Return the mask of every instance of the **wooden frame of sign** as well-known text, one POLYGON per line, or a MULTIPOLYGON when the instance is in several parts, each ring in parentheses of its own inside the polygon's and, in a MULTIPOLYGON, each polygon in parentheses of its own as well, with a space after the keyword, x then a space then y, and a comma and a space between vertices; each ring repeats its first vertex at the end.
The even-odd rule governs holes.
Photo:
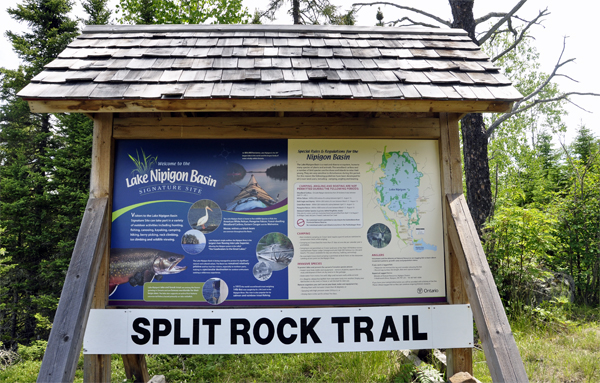
MULTIPOLYGON (((61 101, 29 100, 33 112, 74 112, 85 113, 94 120, 94 139, 90 198, 78 237, 38 380, 42 382, 73 380, 90 308, 106 308, 110 230, 111 192, 114 139, 235 138, 377 138, 432 139, 439 141, 443 194, 447 197, 444 206, 444 231, 446 247, 447 298, 450 304, 470 303, 493 380, 526 382, 527 377, 503 307, 462 192, 462 173, 458 124, 463 113, 492 111, 499 112, 509 110, 510 102, 409 101, 379 100, 355 101, 331 100, 150 100, 114 101, 109 100, 61 101)), ((110 381, 110 355, 85 355, 85 381, 110 381)), ((450 374, 463 371, 472 373, 472 349, 449 349, 448 369, 450 374)), ((137 381, 149 380, 143 355, 122 355, 128 377, 135 375, 137 381)))

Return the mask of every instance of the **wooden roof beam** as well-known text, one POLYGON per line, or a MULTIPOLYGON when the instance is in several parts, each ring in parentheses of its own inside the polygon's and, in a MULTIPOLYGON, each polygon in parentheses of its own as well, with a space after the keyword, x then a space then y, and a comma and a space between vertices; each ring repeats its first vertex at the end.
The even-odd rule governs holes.
POLYGON ((459 100, 362 100, 334 99, 201 99, 193 100, 189 99, 165 100, 151 99, 142 100, 138 99, 130 100, 91 100, 85 99, 59 100, 27 99, 32 113, 93 113, 134 112, 250 112, 404 112, 415 113, 419 112, 482 113, 501 113, 508 112, 512 105, 511 101, 494 101, 477 100, 469 101, 459 100))

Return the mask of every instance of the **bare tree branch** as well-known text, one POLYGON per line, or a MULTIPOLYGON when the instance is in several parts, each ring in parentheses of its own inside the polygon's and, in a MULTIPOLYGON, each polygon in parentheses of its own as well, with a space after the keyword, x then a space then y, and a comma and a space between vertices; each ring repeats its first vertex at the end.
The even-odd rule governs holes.
MULTIPOLYGON (((388 5, 420 14, 435 20, 435 21, 448 27, 451 27, 451 22, 434 15, 415 8, 404 6, 389 2, 385 2, 377 1, 379 2, 365 3, 354 3, 352 7, 361 6, 388 5)), ((521 0, 526 1, 528 0, 521 0)))
POLYGON ((522 0, 513 7, 513 8, 510 12, 506 13, 504 17, 497 22, 482 38, 477 41, 477 43, 480 47, 493 33, 493 32, 499 28, 508 20, 524 5, 527 0, 522 0))
MULTIPOLYGON (((538 16, 532 20, 526 25, 518 36, 513 43, 506 49, 502 52, 491 59, 492 62, 494 62, 517 47, 517 45, 521 42, 525 35, 525 34, 529 28, 537 23, 539 19, 545 16, 551 14, 548 11, 548 7, 544 10, 539 12, 538 16)), ((511 24, 511 29, 516 35, 516 31, 513 30, 511 24)))
POLYGON ((488 14, 479 18, 475 19, 475 24, 478 25, 492 18, 499 18, 504 17, 508 14, 507 13, 499 12, 492 12, 488 14))
MULTIPOLYGON (((489 138, 494 131, 503 122, 515 115, 530 109, 540 104, 565 100, 572 103, 577 106, 577 105, 567 98, 570 96, 576 95, 583 96, 599 96, 600 98, 600 93, 586 92, 568 92, 556 97, 547 99, 538 99, 518 109, 513 108, 511 111, 504 114, 494 121, 486 131, 486 136, 489 138)), ((584 110, 586 109, 579 107, 584 110)))
POLYGON ((387 24, 396 26, 404 21, 408 21, 410 24, 407 25, 418 25, 433 28, 441 28, 438 26, 421 22, 418 22, 413 20, 408 17, 401 17, 403 18, 393 21, 384 23, 387 24))
POLYGON ((563 48, 555 66, 551 74, 532 92, 514 104, 510 112, 505 113, 495 120, 486 131, 486 137, 489 138, 493 133, 504 121, 517 114, 523 112, 543 103, 554 102, 564 100, 571 102, 567 97, 576 95, 581 96, 600 96, 600 93, 586 92, 569 92, 563 93, 556 97, 545 99, 538 99, 528 102, 541 93, 546 86, 551 82, 554 77, 558 77, 560 76, 570 78, 568 76, 558 73, 558 70, 565 65, 576 60, 573 58, 563 61, 562 59, 566 46, 566 35, 563 40, 563 48))

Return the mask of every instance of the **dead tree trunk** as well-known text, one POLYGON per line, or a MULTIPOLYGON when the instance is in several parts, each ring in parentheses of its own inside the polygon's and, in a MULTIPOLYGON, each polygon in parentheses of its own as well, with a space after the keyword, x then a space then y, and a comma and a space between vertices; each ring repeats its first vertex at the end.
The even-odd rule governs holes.
MULTIPOLYGON (((481 238, 481 228, 491 213, 492 203, 492 195, 489 168, 489 161, 487 148, 488 142, 484 121, 481 114, 467 114, 461 121, 461 129, 463 140, 463 149, 467 202, 478 233, 481 238)), ((464 29, 476 44, 475 31, 476 24, 473 13, 474 0, 449 0, 453 16, 452 27, 464 29)))
POLYGON ((488 140, 482 114, 471 113, 466 115, 461 121, 461 125, 463 144, 464 165, 468 205, 479 235, 481 238, 481 229, 492 210, 492 197, 488 158, 488 140))
POLYGON ((300 15, 300 7, 299 0, 292 0, 292 12, 293 20, 294 24, 301 24, 300 15))

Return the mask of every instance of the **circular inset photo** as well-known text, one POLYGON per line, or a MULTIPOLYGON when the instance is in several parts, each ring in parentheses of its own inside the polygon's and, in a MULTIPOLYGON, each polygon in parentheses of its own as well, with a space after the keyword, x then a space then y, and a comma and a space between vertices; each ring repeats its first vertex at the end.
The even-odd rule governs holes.
POLYGON ((268 280, 271 276, 273 271, 270 265, 263 261, 259 261, 261 262, 256 263, 254 267, 253 268, 253 274, 256 279, 260 281, 264 281, 268 280))
POLYGON ((194 254, 198 254, 203 251, 206 246, 206 237, 201 231, 197 230, 189 230, 183 235, 181 243, 183 249, 186 253, 194 255, 194 254))
POLYGON ((208 303, 214 305, 220 304, 225 301, 228 295, 228 287, 226 283, 222 279, 216 278, 211 278, 204 283, 202 291, 203 296, 208 303))
POLYGON ((292 261, 294 254, 294 249, 291 240, 284 234, 276 232, 272 232, 262 237, 257 244, 256 253, 258 261, 264 262, 271 267, 272 271, 278 271, 287 267, 292 261))
POLYGON ((205 234, 209 234, 215 230, 220 226, 222 219, 222 210, 216 202, 207 199, 203 199, 194 203, 189 210, 188 215, 188 221, 191 227, 205 234))
POLYGON ((391 241, 392 235, 390 229, 384 224, 380 223, 376 223, 369 228, 367 233, 367 237, 369 244, 375 248, 382 248, 387 246, 391 241))

